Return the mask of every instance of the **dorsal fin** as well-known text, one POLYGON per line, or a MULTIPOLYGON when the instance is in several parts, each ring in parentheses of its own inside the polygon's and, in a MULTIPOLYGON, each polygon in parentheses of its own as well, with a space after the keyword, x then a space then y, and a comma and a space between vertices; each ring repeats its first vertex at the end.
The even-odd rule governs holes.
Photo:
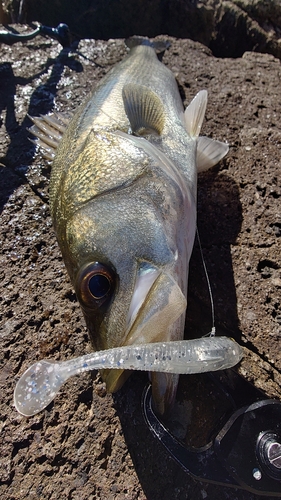
POLYGON ((127 114, 133 133, 140 135, 145 135, 153 133, 160 135, 163 130, 165 122, 165 114, 163 105, 159 97, 151 90, 147 87, 142 85, 130 83, 124 86, 122 91, 122 95, 126 114, 127 114))
POLYGON ((28 116, 34 125, 30 128, 28 130, 36 137, 37 141, 32 141, 42 149, 46 158, 50 160, 53 160, 59 143, 64 132, 68 124, 70 118, 63 115, 59 113, 53 113, 43 116, 38 117, 34 117, 28 116))
POLYGON ((207 170, 219 162, 227 153, 229 149, 228 144, 202 136, 197 139, 197 159, 196 157, 197 171, 202 172, 207 170))
POLYGON ((185 111, 185 126, 187 131, 192 138, 196 138, 199 136, 201 128, 205 114, 207 103, 207 90, 203 90, 198 92, 189 105, 185 111))

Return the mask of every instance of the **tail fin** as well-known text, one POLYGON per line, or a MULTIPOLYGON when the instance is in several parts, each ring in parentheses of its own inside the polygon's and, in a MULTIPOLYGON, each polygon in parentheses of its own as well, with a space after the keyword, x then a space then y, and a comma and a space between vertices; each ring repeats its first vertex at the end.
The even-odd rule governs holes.
POLYGON ((142 36, 135 35, 126 39, 125 42, 126 46, 130 49, 140 45, 143 45, 152 47, 158 55, 163 54, 171 45, 171 43, 167 40, 158 40, 150 41, 149 38, 142 36))

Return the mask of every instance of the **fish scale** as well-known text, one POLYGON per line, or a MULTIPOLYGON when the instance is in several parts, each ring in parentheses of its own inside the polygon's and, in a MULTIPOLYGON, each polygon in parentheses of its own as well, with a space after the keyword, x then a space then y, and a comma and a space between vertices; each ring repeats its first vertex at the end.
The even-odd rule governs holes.
POLYGON ((169 69, 159 62, 155 52, 151 47, 142 45, 132 48, 128 56, 109 72, 95 90, 92 97, 88 102, 82 120, 80 119, 77 129, 77 135, 86 133, 90 130, 95 118, 95 124, 104 127, 116 128, 127 131, 130 125, 128 118, 125 113, 123 104, 120 100, 122 88, 126 85, 132 82, 138 82, 139 85, 143 85, 153 90, 157 89, 157 93, 166 107, 166 118, 172 123, 174 119, 183 115, 183 107, 175 79, 169 69))
MULTIPOLYGON (((128 41, 129 54, 107 74, 70 120, 60 140, 57 133, 58 123, 65 123, 62 118, 48 116, 44 130, 44 118, 34 120, 36 128, 32 132, 40 137, 40 146, 44 145, 45 132, 47 154, 54 156, 50 186, 50 206, 54 226, 65 264, 81 305, 94 349, 101 350, 126 345, 183 339, 187 299, 188 266, 195 236, 196 212, 197 171, 207 170, 227 153, 228 145, 199 136, 207 101, 207 91, 200 91, 185 111, 173 73, 158 60, 155 49, 164 50, 168 45, 164 42, 154 42, 138 37, 128 41), (49 132, 54 119, 54 133, 49 132)), ((160 414, 169 409, 175 397, 178 375, 155 373, 152 378, 152 389, 155 406, 160 414)), ((109 391, 116 391, 128 376, 128 371, 110 369, 101 372, 109 391)))

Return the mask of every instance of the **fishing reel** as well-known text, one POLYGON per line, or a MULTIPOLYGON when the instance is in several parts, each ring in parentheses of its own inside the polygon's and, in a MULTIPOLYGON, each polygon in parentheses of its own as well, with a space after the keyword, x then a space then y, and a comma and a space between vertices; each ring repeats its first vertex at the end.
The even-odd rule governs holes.
MULTIPOLYGON (((281 498, 281 403, 275 400, 265 399, 257 400, 241 407, 238 405, 249 395, 249 384, 235 372, 234 373, 239 385, 239 391, 235 392, 228 388, 228 395, 233 401, 234 395, 240 394, 235 402, 237 409, 225 420, 220 429, 206 445, 198 447, 185 446, 187 445, 175 437, 165 424, 157 416, 153 410, 150 384, 144 391, 142 401, 143 414, 146 422, 151 432, 163 445, 167 450, 172 458, 178 462, 183 469, 195 479, 209 483, 243 489, 256 494, 281 498)), ((211 377, 216 377, 216 383, 220 378, 212 373, 211 377)), ((225 387, 220 389, 225 391, 225 387)))

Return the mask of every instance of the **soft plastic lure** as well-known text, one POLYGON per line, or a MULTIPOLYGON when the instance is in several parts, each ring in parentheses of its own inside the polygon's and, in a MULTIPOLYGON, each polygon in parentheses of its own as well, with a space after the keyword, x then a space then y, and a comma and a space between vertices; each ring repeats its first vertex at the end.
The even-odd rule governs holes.
POLYGON ((182 374, 193 374, 220 370, 232 367, 240 361, 243 355, 242 348, 232 339, 225 337, 210 337, 190 340, 154 343, 126 346, 95 352, 66 361, 56 363, 42 360, 32 365, 22 376, 15 387, 14 396, 14 404, 19 413, 25 416, 32 416, 44 409, 54 398, 62 386, 69 377, 88 371, 108 368, 151 371, 182 374))

